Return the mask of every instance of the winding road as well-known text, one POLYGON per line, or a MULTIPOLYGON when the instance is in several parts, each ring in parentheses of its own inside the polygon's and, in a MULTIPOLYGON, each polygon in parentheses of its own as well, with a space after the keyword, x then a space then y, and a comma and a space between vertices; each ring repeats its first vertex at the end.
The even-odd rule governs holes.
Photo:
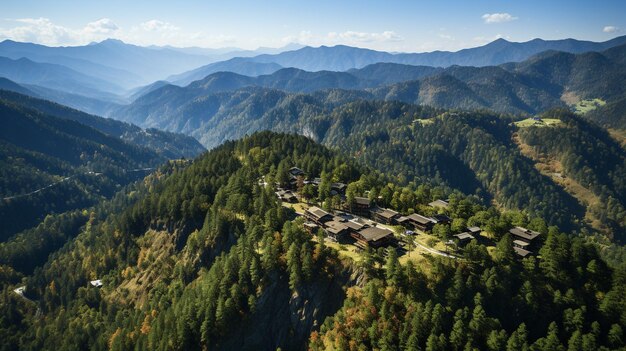
POLYGON ((416 240, 413 240, 414 244, 425 250, 430 253, 437 255, 454 259, 458 259, 458 257, 453 255, 436 250, 425 246, 420 243, 416 240))
MULTIPOLYGON (((88 171, 83 173, 77 174, 71 176, 65 177, 60 180, 38 189, 28 193, 17 195, 5 197, 1 198, 4 200, 10 200, 30 196, 55 186, 68 180, 76 177, 80 175, 90 175, 99 176, 103 174, 101 173, 92 171, 88 171)), ((136 169, 125 170, 125 172, 129 172, 150 171, 157 169, 155 168, 138 168, 136 169)))

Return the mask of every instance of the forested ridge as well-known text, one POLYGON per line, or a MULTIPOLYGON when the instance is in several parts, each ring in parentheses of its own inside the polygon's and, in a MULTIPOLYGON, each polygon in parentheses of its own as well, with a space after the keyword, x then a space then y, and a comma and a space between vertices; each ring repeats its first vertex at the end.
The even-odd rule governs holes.
POLYGON ((611 228, 618 240, 623 240, 626 223, 626 217, 625 201, 626 187, 624 175, 626 171, 626 153, 621 145, 616 141, 603 129, 565 111, 555 111, 544 116, 548 118, 556 118, 563 122, 558 128, 525 128, 520 131, 520 137, 528 144, 534 147, 537 152, 545 154, 559 160, 565 175, 574 179, 579 183, 584 185, 598 197, 599 201, 589 205, 589 210, 606 226, 611 228))
MULTIPOLYGON (((119 193, 116 197, 83 216, 78 235, 29 276, 20 278, 20 262, 2 266, 2 314, 0 318, 2 349, 182 349, 424 349, 429 350, 452 349, 532 350, 553 349, 619 349, 624 347, 626 269, 623 264, 606 263, 593 243, 560 233, 558 227, 548 227, 542 219, 519 212, 503 212, 448 188, 422 184, 398 184, 396 175, 381 173, 356 164, 353 160, 301 136, 263 132, 218 147, 189 164, 176 163, 119 193), (367 194, 381 205, 407 213, 426 211, 428 202, 441 197, 450 198, 449 215, 456 219, 452 226, 480 225, 497 243, 490 249, 475 241, 467 245, 463 259, 453 260, 434 256, 418 267, 410 260, 401 264, 395 250, 366 250, 356 262, 326 244, 322 234, 309 234, 291 209, 280 204, 272 186, 261 185, 260 179, 281 181, 293 165, 322 180, 348 183, 350 196, 367 194), (515 224, 544 232, 545 238, 538 257, 516 258, 507 230, 515 224), (24 298, 11 291, 21 279, 26 284, 24 298), (101 289, 90 285, 94 278, 102 281, 101 289)), ((325 190, 309 195, 331 207, 334 200, 325 190)), ((61 226, 73 225, 75 216, 56 219, 61 226)))

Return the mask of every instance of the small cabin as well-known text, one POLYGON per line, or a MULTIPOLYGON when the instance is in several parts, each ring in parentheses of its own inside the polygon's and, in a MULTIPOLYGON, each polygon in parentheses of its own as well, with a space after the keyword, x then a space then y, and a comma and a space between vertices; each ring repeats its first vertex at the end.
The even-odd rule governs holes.
POLYGON ((483 231, 482 230, 480 227, 476 226, 473 226, 471 227, 467 227, 467 232, 468 232, 473 235, 481 235, 479 234, 483 231))
POLYGON ((356 197, 354 198, 354 202, 352 205, 352 212, 358 215, 363 216, 368 216, 371 205, 371 202, 369 198, 365 197, 356 197))
POLYGON ((333 216, 327 212, 315 206, 312 206, 304 212, 305 217, 317 224, 321 225, 326 222, 333 220, 333 216))
POLYGON ((291 167, 288 171, 289 174, 294 177, 302 176, 305 174, 303 170, 297 167, 291 167))
POLYGON ((388 209, 376 207, 370 211, 373 219, 381 223, 387 224, 391 224, 394 223, 394 219, 398 217, 400 217, 399 213, 390 209, 388 209))
POLYGON ((523 257, 527 256, 532 255, 538 244, 537 245, 538 238, 541 234, 541 233, 517 226, 509 230, 509 234, 512 236, 513 242, 513 247, 518 256, 523 257))
POLYGON ((452 221, 452 219, 446 215, 440 214, 436 214, 430 218, 432 220, 434 224, 450 224, 452 221))
POLYGON ((470 242, 470 241, 475 239, 475 238, 472 234, 467 232, 462 232, 464 233, 461 233, 453 235, 453 237, 457 239, 458 243, 459 246, 463 246, 470 242))
POLYGON ((347 188, 347 184, 338 182, 331 184, 331 194, 334 195, 344 195, 347 188))
POLYGON ((423 216, 419 214, 412 214, 408 216, 407 217, 411 226, 422 231, 431 231, 435 223, 431 218, 423 216))
POLYGON ((333 239, 337 240, 347 235, 349 231, 349 227, 345 223, 335 220, 324 223, 324 229, 327 235, 333 239))
POLYGON ((393 232, 387 229, 379 227, 370 227, 361 230, 357 232, 350 234, 356 241, 355 245, 362 248, 371 247, 376 248, 391 245, 394 240, 393 232))
POLYGON ((292 191, 286 190, 280 190, 276 192, 277 197, 281 200, 281 201, 289 203, 297 203, 298 201, 297 197, 292 191))

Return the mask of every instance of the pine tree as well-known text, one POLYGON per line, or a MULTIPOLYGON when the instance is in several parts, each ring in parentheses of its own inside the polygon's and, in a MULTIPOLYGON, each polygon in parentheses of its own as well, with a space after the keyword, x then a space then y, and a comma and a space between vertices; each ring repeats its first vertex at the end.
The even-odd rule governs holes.
POLYGON ((507 342, 506 351, 528 351, 527 334, 526 325, 523 323, 518 326, 517 330, 512 333, 507 342))
POLYGON ((304 242, 301 249, 300 254, 301 259, 302 263, 302 272, 304 279, 308 281, 312 278, 314 270, 314 265, 310 247, 309 246, 308 242, 304 242))
POLYGON ((291 290, 295 291, 300 284, 302 276, 301 268, 301 264, 299 254, 300 251, 298 246, 294 241, 289 248, 287 252, 287 266, 289 274, 289 285, 291 290))

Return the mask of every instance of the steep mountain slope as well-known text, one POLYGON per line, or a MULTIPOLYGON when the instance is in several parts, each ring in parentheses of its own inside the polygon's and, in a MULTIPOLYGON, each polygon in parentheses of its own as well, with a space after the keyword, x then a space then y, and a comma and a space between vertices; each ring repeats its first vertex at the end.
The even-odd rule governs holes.
POLYGON ((30 227, 40 222, 46 214, 91 206, 103 198, 112 196, 120 186, 140 178, 147 172, 143 168, 150 169, 165 161, 156 152, 127 143, 118 138, 104 134, 92 128, 67 119, 61 119, 16 105, 9 101, 2 99, 0 103, 0 114, 3 126, 0 131, 1 157, 0 191, 2 198, 0 205, 0 219, 4 225, 0 229, 0 239, 3 241, 16 232, 30 227))
MULTIPOLYGON (((217 348, 263 349, 281 347, 300 350, 306 342, 312 328, 319 326, 324 318, 340 307, 344 293, 341 288, 350 282, 349 271, 324 244, 311 243, 300 227, 289 228, 288 220, 293 212, 282 207, 271 188, 261 188, 256 184, 259 173, 280 163, 293 162, 296 153, 300 162, 306 162, 308 172, 321 172, 323 167, 341 162, 340 157, 302 137, 266 133, 239 143, 229 143, 203 156, 188 167, 163 178, 150 177, 135 189, 135 200, 94 216, 87 229, 61 251, 29 281, 29 298, 51 301, 44 306, 46 316, 56 315, 60 308, 72 310, 70 320, 79 316, 84 306, 78 297, 94 273, 106 282, 106 290, 93 297, 106 304, 110 301, 119 307, 118 311, 143 319, 145 311, 149 314, 160 293, 177 295, 178 303, 162 308, 152 323, 151 348, 196 348, 201 325, 205 324, 202 339, 217 348), (189 333, 183 331, 179 340, 158 332, 160 323, 169 324, 178 318, 187 319, 188 308, 201 301, 214 301, 195 311, 202 313, 190 320, 189 333), (49 280, 49 274, 55 274, 64 302, 47 300, 38 283, 49 280), (288 274, 300 257, 306 262, 297 297, 288 274), (260 331, 254 321, 262 321, 272 318, 273 328, 260 331), (290 246, 299 258, 289 258, 285 264, 277 258, 288 253, 290 246), (120 275, 128 264, 137 265, 136 275, 120 275), (269 251, 264 256, 255 251, 254 246, 267 243, 269 251), (229 285, 222 291, 213 289, 216 277, 229 285), (283 236, 277 243, 270 240, 279 230, 283 236), (289 321, 292 313, 299 313, 303 319, 289 321), (170 289, 170 282, 184 290, 170 289), (58 263, 66 268, 57 272, 58 263), (94 262, 88 265, 76 264, 80 262, 94 262), (250 272, 239 278, 239 272, 250 272), (232 325, 247 322, 234 329, 232 325), (262 158, 255 156, 257 151, 261 152, 262 158), (152 206, 161 202, 167 206, 152 206), (232 300, 231 292, 239 296, 232 300), (107 283, 114 278, 117 283, 107 283)), ((51 325, 44 327, 51 332, 26 342, 33 347, 70 342, 70 338, 50 329, 51 325)), ((118 326, 110 324, 83 345, 107 344, 110 336, 118 326)), ((115 316, 117 312, 106 312, 106 308, 91 321, 115 316)), ((341 180, 350 181, 357 173, 352 165, 343 172, 351 176, 341 180)), ((82 338, 84 324, 71 333, 82 338)), ((8 335, 3 340, 3 346, 14 339, 8 335)), ((2 318, 0 331, 4 331, 6 318, 2 318)), ((125 336, 112 343, 124 342, 125 336)))
MULTIPOLYGON (((97 115, 104 115, 118 108, 124 104, 128 103, 128 101, 119 96, 107 96, 91 97, 79 94, 64 92, 66 91, 57 90, 35 85, 27 84, 23 84, 24 87, 29 89, 29 93, 23 93, 26 95, 47 100, 92 114, 97 115)), ((5 89, 11 91, 22 92, 12 89, 5 89)))
POLYGON ((424 104, 446 108, 473 109, 482 108, 507 113, 521 113, 534 114, 553 107, 563 107, 577 103, 581 100, 599 98, 610 101, 624 95, 624 88, 622 83, 626 78, 626 66, 616 58, 626 53, 626 44, 615 48, 611 52, 574 54, 558 52, 548 52, 538 55, 520 63, 513 63, 495 67, 451 67, 433 76, 417 81, 406 82, 376 89, 372 92, 378 99, 397 100, 411 103, 424 104))
POLYGON ((32 91, 23 86, 16 83, 6 78, 0 77, 0 88, 1 90, 10 91, 25 95, 36 97, 38 97, 38 95, 32 91))
POLYGON ((626 95, 605 104, 604 106, 600 106, 586 113, 585 117, 603 126, 619 129, 626 129, 626 95))
POLYGON ((165 158, 172 159, 183 157, 193 158, 205 150, 194 138, 185 135, 151 129, 145 130, 131 124, 87 114, 52 102, 31 97, 0 89, 0 99, 25 109, 32 109, 44 114, 58 118, 72 120, 93 128, 103 133, 123 140, 132 144, 148 148, 165 158))
POLYGON ((624 182, 626 171, 626 151, 603 129, 569 113, 562 111, 547 113, 543 118, 553 118, 561 121, 558 128, 522 128, 519 133, 521 141, 530 146, 533 154, 555 161, 552 176, 565 184, 566 190, 570 177, 580 187, 591 194, 591 197, 580 191, 579 201, 587 207, 587 218, 594 222, 595 226, 621 237, 626 230, 626 186, 624 182))
POLYGON ((22 58, 15 60, 4 57, 0 57, 0 76, 4 77, 19 83, 37 85, 70 93, 77 93, 85 96, 94 97, 107 97, 107 93, 119 92, 121 88, 112 83, 83 74, 61 65, 45 63, 38 63, 26 58, 22 58))

